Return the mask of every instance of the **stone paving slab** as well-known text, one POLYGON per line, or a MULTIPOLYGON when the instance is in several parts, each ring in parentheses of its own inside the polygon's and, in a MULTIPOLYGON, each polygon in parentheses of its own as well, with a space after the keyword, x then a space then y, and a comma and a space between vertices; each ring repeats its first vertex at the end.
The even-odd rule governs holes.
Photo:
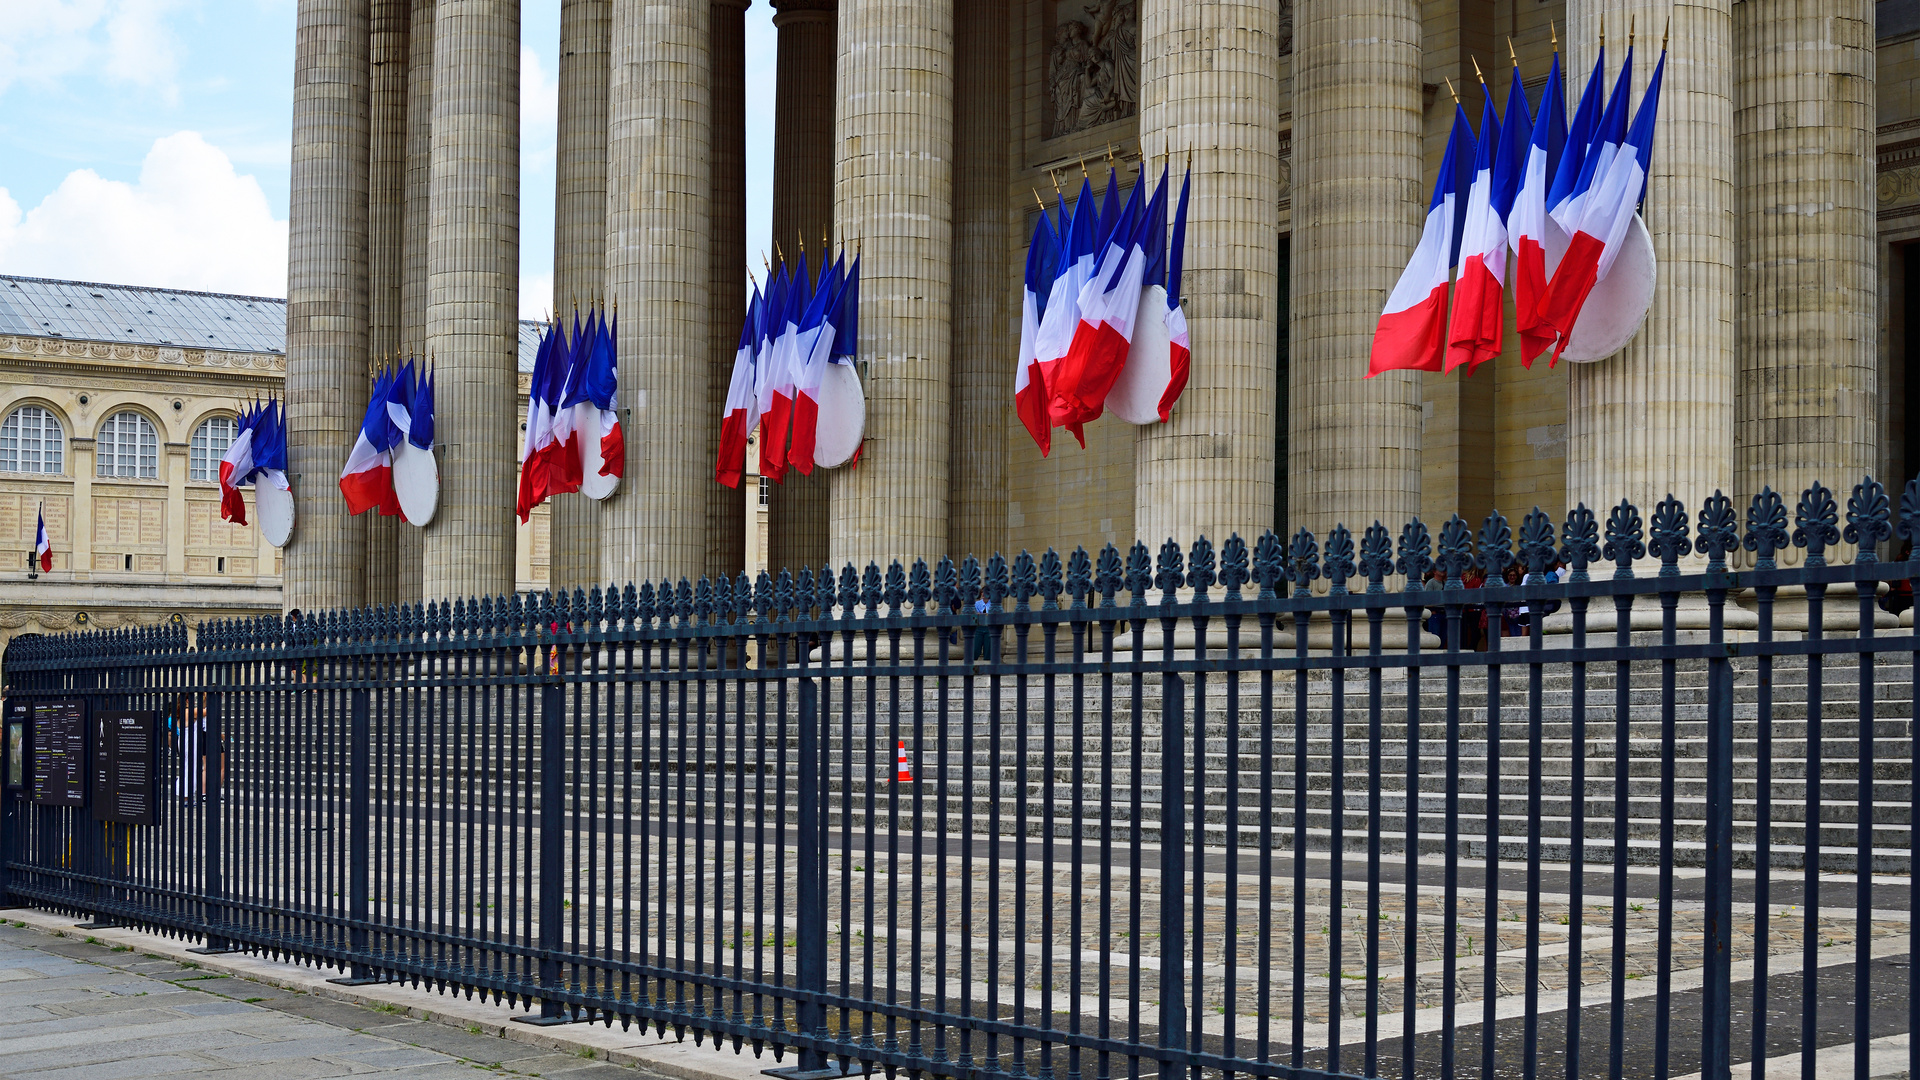
POLYGON ((247 1080, 312 1080, 340 1076, 402 1076, 410 1080, 462 1080, 483 1076, 524 1076, 558 1080, 650 1080, 648 1071, 603 1060, 606 1051, 549 1037, 540 1044, 500 1037, 475 1023, 457 1027, 406 1016, 392 1003, 343 1001, 206 967, 184 957, 137 951, 128 931, 70 931, 57 916, 19 911, 10 914, 34 916, 37 927, 20 918, 0 926, 0 1080, 128 1080, 176 1076, 243 1077, 247 1080))

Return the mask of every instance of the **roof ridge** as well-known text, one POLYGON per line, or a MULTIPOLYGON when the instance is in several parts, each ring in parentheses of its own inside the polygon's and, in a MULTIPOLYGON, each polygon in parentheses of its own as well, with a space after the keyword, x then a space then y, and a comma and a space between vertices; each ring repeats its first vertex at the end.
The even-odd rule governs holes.
POLYGON ((161 287, 94 282, 72 279, 56 279, 0 273, 0 280, 17 281, 37 284, 66 285, 140 292, 147 292, 219 298, 255 302, 287 304, 286 298, 161 287))

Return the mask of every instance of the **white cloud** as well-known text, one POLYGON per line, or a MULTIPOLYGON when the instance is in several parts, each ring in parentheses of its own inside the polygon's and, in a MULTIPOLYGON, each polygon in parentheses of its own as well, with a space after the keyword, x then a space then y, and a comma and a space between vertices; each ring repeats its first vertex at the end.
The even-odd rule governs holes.
POLYGON ((135 183, 106 180, 90 170, 73 171, 39 205, 26 212, 0 187, 0 271, 25 275, 285 297, 289 223, 275 219, 260 185, 252 176, 237 174, 229 157, 194 132, 181 132, 156 140, 135 183))
POLYGON ((172 15, 197 4, 197 0, 0 0, 0 93, 16 80, 45 85, 82 73, 156 90, 170 101, 178 94, 175 82, 179 64, 179 40, 167 23, 172 15))
POLYGON ((538 53, 532 48, 523 46, 521 53, 521 149, 523 170, 552 168, 554 163, 559 89, 556 72, 549 74, 538 53))
POLYGON ((523 274, 520 280, 519 305, 519 318, 526 320, 545 320, 549 315, 553 305, 553 277, 552 273, 538 274, 523 274))

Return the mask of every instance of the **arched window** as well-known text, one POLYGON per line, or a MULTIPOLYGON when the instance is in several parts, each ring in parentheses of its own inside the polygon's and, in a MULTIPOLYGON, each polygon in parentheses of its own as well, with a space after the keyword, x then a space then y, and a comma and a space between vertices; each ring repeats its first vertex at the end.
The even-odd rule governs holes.
POLYGON ((111 416, 100 428, 96 445, 97 475, 105 477, 157 478, 157 435, 151 423, 139 412, 125 411, 111 416))
POLYGON ((218 482, 220 462, 236 435, 236 421, 230 417, 215 416, 203 421, 194 432, 190 446, 190 481, 218 482))
POLYGON ((35 473, 59 473, 63 471, 64 432, 59 420, 48 410, 35 406, 24 406, 13 411, 0 426, 0 471, 35 473))

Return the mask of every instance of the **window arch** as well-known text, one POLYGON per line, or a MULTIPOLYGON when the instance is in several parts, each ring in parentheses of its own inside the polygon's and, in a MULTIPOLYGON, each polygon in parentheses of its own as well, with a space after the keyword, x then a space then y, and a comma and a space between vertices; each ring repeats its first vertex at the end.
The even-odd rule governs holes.
POLYGON ((191 437, 189 479, 193 481, 218 482, 220 461, 226 453, 237 433, 236 419, 228 416, 212 416, 200 423, 191 437))
POLYGON ((96 445, 97 475, 102 477, 157 478, 157 434, 152 424, 139 412, 128 410, 114 414, 105 421, 99 431, 96 445))
POLYGON ((50 411, 42 407, 29 405, 15 409, 0 425, 0 471, 34 473, 59 473, 63 471, 65 433, 59 419, 50 411))

